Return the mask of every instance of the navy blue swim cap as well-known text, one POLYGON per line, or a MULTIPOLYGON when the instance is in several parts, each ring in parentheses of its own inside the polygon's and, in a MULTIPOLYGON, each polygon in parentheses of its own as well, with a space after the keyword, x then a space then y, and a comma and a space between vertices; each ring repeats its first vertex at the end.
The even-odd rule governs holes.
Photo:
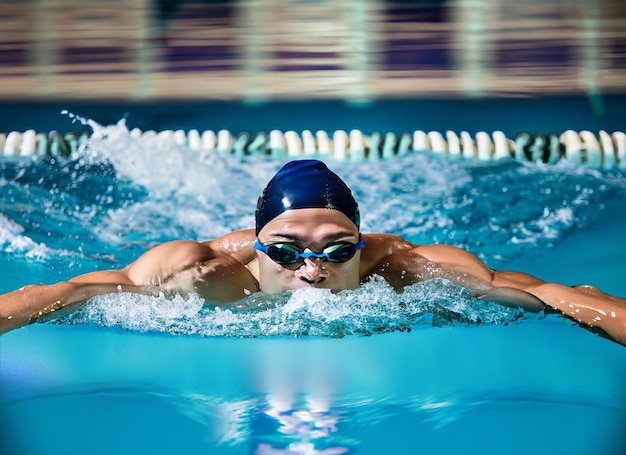
POLYGON ((322 162, 318 160, 297 160, 286 163, 275 175, 266 186, 258 200, 256 212, 256 235, 270 221, 282 213, 288 210, 310 208, 325 208, 338 210, 344 214, 359 228, 360 218, 358 206, 351 191, 342 179, 333 172, 322 162))

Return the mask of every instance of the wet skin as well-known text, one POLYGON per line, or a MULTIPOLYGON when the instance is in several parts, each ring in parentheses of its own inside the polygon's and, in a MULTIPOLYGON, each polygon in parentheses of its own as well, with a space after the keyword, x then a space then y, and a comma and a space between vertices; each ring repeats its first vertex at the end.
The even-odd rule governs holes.
MULTIPOLYGON (((356 289, 360 283, 360 251, 357 251, 354 257, 343 263, 335 263, 319 258, 309 258, 290 265, 277 264, 264 253, 257 252, 256 264, 250 264, 250 268, 256 271, 261 291, 272 293, 304 287, 326 288, 335 290, 356 289)), ((321 252, 327 245, 340 241, 344 241, 356 244, 359 239, 359 231, 349 218, 339 211, 324 209, 299 209, 285 212, 272 220, 259 232, 258 239, 262 244, 289 243, 303 250, 307 248, 315 252, 321 252)))
MULTIPOLYGON (((398 291, 411 284, 434 278, 444 278, 463 287, 478 298, 531 311, 541 311, 546 304, 584 324, 602 329, 614 340, 626 345, 626 301, 588 286, 571 287, 555 283, 548 283, 524 273, 492 270, 474 255, 462 249, 448 245, 415 245, 397 236, 385 234, 362 234, 366 246, 345 263, 334 263, 321 259, 309 259, 290 265, 278 265, 265 254, 254 249, 255 231, 250 229, 234 232, 209 242, 175 241, 166 243, 149 250, 124 269, 93 272, 51 285, 28 286, 0 296, 0 333, 22 326, 56 310, 81 303, 95 296, 117 292, 199 294, 209 302, 227 305, 258 291, 271 293, 306 287, 326 288, 334 290, 353 289, 374 275, 380 276, 398 291)), ((359 230, 342 212, 330 209, 298 209, 284 212, 265 225, 257 237, 262 244, 290 243, 299 248, 320 252, 329 244, 338 241, 358 243, 359 230)))

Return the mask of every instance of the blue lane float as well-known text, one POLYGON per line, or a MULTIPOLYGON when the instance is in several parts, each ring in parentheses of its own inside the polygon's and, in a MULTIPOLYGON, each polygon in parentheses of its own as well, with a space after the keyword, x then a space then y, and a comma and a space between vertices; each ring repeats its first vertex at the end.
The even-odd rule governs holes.
MULTIPOLYGON (((555 133, 550 134, 522 132, 509 139, 501 130, 490 133, 480 131, 473 136, 465 131, 458 133, 448 130, 443 134, 437 131, 426 132, 419 130, 404 134, 374 132, 366 134, 356 129, 350 131, 336 130, 330 135, 325 131, 302 130, 302 132, 273 130, 252 135, 247 132, 233 133, 227 130, 212 131, 185 130, 143 131, 133 128, 131 135, 138 138, 145 134, 155 134, 159 137, 199 151, 211 151, 238 156, 261 155, 295 158, 305 156, 327 157, 340 161, 375 161, 414 152, 426 152, 453 158, 477 159, 483 161, 510 159, 525 162, 540 162, 552 164, 565 160, 574 164, 600 169, 626 168, 626 133, 618 131, 612 133, 602 130, 596 133, 586 130, 578 131, 568 130, 559 135, 555 133)), ((57 131, 38 133, 34 129, 21 132, 0 133, 0 155, 14 157, 49 156, 70 157, 79 152, 84 143, 98 135, 89 131, 61 133, 57 131)))

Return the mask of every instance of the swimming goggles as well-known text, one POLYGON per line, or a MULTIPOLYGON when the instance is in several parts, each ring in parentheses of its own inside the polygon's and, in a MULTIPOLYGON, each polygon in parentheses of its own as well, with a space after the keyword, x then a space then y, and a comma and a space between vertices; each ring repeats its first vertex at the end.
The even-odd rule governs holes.
POLYGON ((301 260, 312 258, 326 259, 327 261, 335 263, 341 263, 346 262, 352 258, 358 250, 364 247, 365 243, 360 234, 359 240, 357 244, 343 241, 333 243, 327 246, 319 253, 314 252, 307 248, 303 250, 291 244, 285 243, 278 243, 266 245, 261 244, 257 239, 254 243, 254 249, 263 252, 272 260, 277 263, 282 265, 293 264, 301 260))

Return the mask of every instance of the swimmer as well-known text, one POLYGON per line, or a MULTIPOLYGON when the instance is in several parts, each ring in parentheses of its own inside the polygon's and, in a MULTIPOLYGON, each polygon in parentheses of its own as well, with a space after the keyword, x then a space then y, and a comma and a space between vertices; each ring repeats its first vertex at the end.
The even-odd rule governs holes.
POLYGON ((380 276, 398 291, 414 283, 435 278, 443 278, 463 287, 477 298, 535 312, 551 307, 587 326, 598 328, 619 343, 626 345, 626 300, 606 294, 590 286, 571 287, 555 283, 549 283, 524 273, 492 270, 474 255, 460 248, 443 244, 415 245, 395 235, 361 233, 359 207, 347 185, 320 160, 298 160, 286 163, 269 182, 258 200, 255 229, 237 231, 207 242, 175 241, 164 243, 148 251, 124 269, 92 272, 53 285, 31 285, 0 296, 0 333, 28 324, 51 312, 82 303, 98 295, 120 292, 182 294, 195 293, 212 303, 227 305, 257 292, 275 293, 305 287, 345 290, 354 289, 374 276, 380 276))

